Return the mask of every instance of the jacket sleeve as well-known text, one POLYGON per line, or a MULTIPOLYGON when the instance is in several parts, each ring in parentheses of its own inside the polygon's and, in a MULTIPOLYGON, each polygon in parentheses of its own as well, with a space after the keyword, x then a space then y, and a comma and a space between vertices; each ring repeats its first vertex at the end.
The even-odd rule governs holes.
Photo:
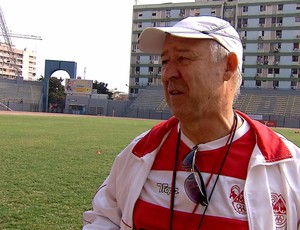
POLYGON ((136 143, 146 132, 145 132, 133 140, 122 152, 118 154, 114 161, 109 175, 103 183, 99 188, 94 197, 92 201, 92 210, 87 211, 83 213, 83 230, 111 230, 120 229, 121 222, 122 216, 122 207, 121 203, 118 199, 120 191, 117 190, 123 185, 117 184, 121 179, 123 170, 127 167, 125 163, 127 158, 132 154, 132 149, 136 143))
POLYGON ((111 230, 120 229, 119 225, 121 218, 121 211, 117 204, 114 186, 112 186, 114 180, 112 174, 110 174, 99 188, 92 201, 92 210, 84 212, 83 217, 83 230, 92 230, 96 229, 101 230, 107 229, 111 230))
POLYGON ((291 194, 292 198, 294 201, 295 209, 297 210, 296 213, 296 221, 298 226, 294 228, 299 230, 300 230, 300 149, 295 145, 290 143, 289 145, 291 151, 293 155, 293 161, 289 163, 289 165, 284 169, 287 171, 286 176, 286 178, 290 187, 292 192, 291 194))

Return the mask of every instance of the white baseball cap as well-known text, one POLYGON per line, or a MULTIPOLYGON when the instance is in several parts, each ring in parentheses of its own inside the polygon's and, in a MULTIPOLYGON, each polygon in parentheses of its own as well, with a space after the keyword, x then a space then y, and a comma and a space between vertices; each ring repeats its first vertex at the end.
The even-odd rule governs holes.
POLYGON ((230 52, 236 53, 239 63, 239 70, 242 71, 243 47, 239 35, 235 29, 229 22, 217 17, 211 16, 201 16, 197 17, 188 17, 175 24, 173 27, 150 27, 143 30, 139 37, 139 49, 144 52, 151 53, 161 53, 165 38, 166 34, 170 34, 174 36, 182 37, 186 38, 209 39, 215 40, 230 52))

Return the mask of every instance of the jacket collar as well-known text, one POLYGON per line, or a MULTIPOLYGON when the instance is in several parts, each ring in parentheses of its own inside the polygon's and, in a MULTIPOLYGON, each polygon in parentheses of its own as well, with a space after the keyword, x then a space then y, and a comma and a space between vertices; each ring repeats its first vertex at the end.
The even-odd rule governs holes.
POLYGON ((239 111, 236 111, 236 113, 246 120, 254 132, 256 136, 256 141, 259 148, 262 153, 262 154, 267 162, 272 162, 288 158, 292 158, 292 155, 288 148, 284 143, 282 138, 271 129, 265 125, 258 121, 250 119, 248 116, 243 113, 239 111))
MULTIPOLYGON (((251 119, 246 115, 240 111, 236 111, 237 114, 247 121, 254 132, 256 136, 257 144, 264 157, 267 162, 272 162, 288 158, 292 158, 292 155, 288 148, 284 143, 282 139, 275 132, 265 125, 257 121, 251 119)), ((170 119, 162 122, 154 126, 145 136, 140 139, 134 147, 132 153, 139 157, 142 157, 147 154, 155 150, 160 144, 164 137, 172 128, 178 124, 178 119, 172 116, 170 119)))
POLYGON ((156 125, 140 140, 138 142, 134 147, 132 151, 132 153, 139 157, 141 157, 155 150, 160 144, 164 137, 172 128, 178 124, 178 119, 173 116, 168 120, 162 122, 156 125))

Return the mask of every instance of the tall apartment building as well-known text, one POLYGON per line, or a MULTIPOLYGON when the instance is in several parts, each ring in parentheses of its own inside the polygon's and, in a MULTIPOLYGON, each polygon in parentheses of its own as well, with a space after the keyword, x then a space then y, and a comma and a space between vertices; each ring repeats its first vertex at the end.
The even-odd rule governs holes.
POLYGON ((26 49, 22 50, 12 47, 13 55, 15 61, 15 65, 12 61, 10 57, 10 52, 11 52, 8 46, 4 43, 0 43, 0 78, 13 79, 14 79, 18 76, 23 78, 25 80, 36 80, 35 74, 36 70, 36 56, 35 52, 26 50, 26 49))
POLYGON ((160 54, 151 55, 140 51, 138 44, 138 38, 143 29, 147 27, 160 26, 172 26, 183 18, 191 16, 208 15, 212 15, 223 18, 231 23, 238 31, 242 40, 244 51, 244 61, 242 73, 243 77, 242 87, 255 88, 255 87, 266 88, 291 89, 300 89, 300 51, 299 47, 300 39, 300 4, 299 0, 212 0, 196 0, 195 2, 183 3, 174 3, 143 5, 134 5, 133 10, 132 37, 132 43, 129 86, 129 92, 132 97, 136 96, 139 91, 146 86, 151 85, 161 85, 161 77, 160 54))

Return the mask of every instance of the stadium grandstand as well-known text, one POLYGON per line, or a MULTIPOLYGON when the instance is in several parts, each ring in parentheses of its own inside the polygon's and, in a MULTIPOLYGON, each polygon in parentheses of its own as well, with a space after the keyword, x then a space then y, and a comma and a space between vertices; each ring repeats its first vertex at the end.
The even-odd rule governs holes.
POLYGON ((34 81, 23 81, 24 78, 18 77, 15 79, 0 79, 0 110, 9 110, 37 112, 40 111, 42 100, 42 82, 34 81))
MULTIPOLYGON (((239 110, 254 118, 266 122, 270 122, 269 125, 272 126, 300 127, 300 95, 298 90, 271 89, 251 88, 241 88, 241 91, 234 104, 234 108, 239 110)), ((162 86, 147 86, 142 90, 134 101, 130 105, 127 111, 127 116, 130 117, 148 118, 155 119, 166 119, 171 116, 170 110, 164 98, 162 86)))

